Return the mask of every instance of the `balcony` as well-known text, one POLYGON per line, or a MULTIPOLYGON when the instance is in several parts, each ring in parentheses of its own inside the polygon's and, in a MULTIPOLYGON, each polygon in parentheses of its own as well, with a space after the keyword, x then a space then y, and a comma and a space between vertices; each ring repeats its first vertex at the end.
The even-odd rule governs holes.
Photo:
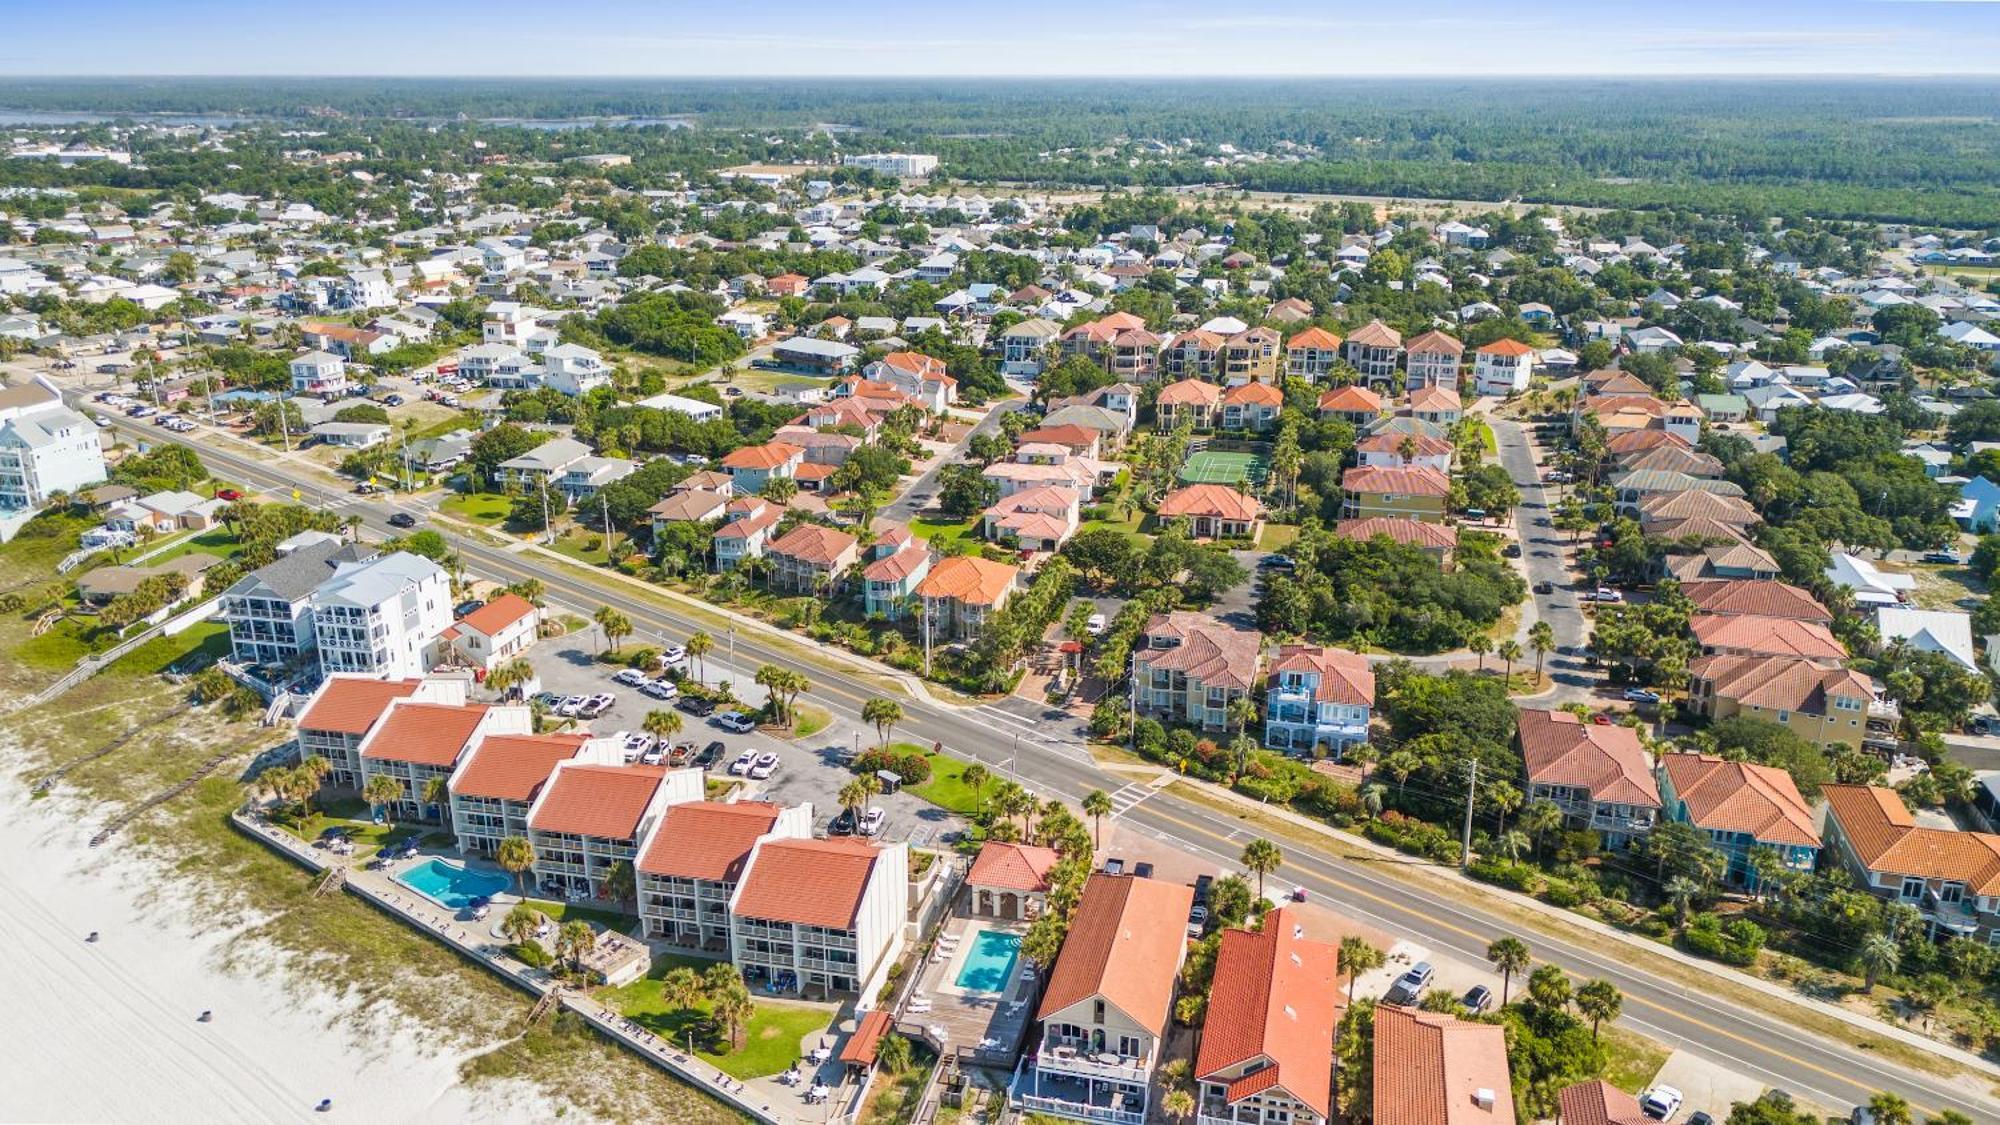
POLYGON ((1598 812, 1589 818, 1589 826, 1596 831, 1630 835, 1643 834, 1650 832, 1655 822, 1653 815, 1620 816, 1598 812))
POLYGON ((1062 1074, 1141 1084, 1149 1080, 1150 1068, 1146 1059, 1119 1055, 1114 1052, 1089 1052, 1075 1041, 1044 1042, 1036 1057, 1036 1066, 1050 1074, 1062 1074))

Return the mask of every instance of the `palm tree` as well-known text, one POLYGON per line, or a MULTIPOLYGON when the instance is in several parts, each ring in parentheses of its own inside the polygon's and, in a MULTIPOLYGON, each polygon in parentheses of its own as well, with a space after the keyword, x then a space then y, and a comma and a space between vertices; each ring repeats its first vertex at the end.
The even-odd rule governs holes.
POLYGON ((1484 661, 1488 652, 1492 651, 1492 640, 1484 634, 1475 634, 1466 641, 1466 647, 1478 656, 1478 671, 1484 673, 1484 661))
POLYGON ((1760 903, 1764 901, 1767 889, 1775 885, 1785 870, 1783 861, 1776 849, 1766 845, 1759 845, 1752 848, 1748 854, 1748 865, 1753 877, 1753 892, 1760 903))
POLYGON ((1545 620, 1538 620, 1531 626, 1528 635, 1529 642, 1536 655, 1536 679, 1538 686, 1543 674, 1545 655, 1555 647, 1554 631, 1551 624, 1545 620))
POLYGON ((596 936, 588 923, 580 920, 563 922, 556 935, 556 953, 559 959, 567 961, 573 971, 580 970, 583 957, 595 948, 596 936))
POLYGON ((449 812, 450 790, 448 776, 440 774, 432 777, 425 783, 424 800, 426 805, 439 810, 440 821, 448 823, 450 819, 449 812))
POLYGON ((1500 642, 1496 647, 1496 653, 1506 664, 1505 674, 1508 685, 1508 690, 1512 691, 1511 672, 1513 663, 1524 654, 1519 642, 1509 639, 1500 642))
POLYGON ((401 784, 394 779, 384 774, 375 774, 370 776, 363 786, 362 796, 373 808, 374 812, 393 818, 395 805, 402 799, 403 791, 401 784))
POLYGON ((1161 1112, 1171 1121, 1178 1122, 1186 1120, 1195 1111, 1195 1100, 1193 1094, 1185 1088, 1177 1088, 1164 1092, 1160 1104, 1161 1112))
POLYGON ((542 915, 535 909, 524 902, 515 905, 502 920, 501 931, 515 944, 522 944, 535 934, 541 925, 542 915))
POLYGON ((1701 894, 1701 885, 1686 876, 1677 875, 1667 881, 1663 888, 1664 893, 1675 909, 1677 932, 1685 931, 1688 921, 1688 914, 1693 900, 1701 894))
POLYGON ((532 681, 537 677, 533 664, 525 658, 516 658, 502 664, 489 673, 486 679, 487 687, 505 698, 514 690, 532 681))
POLYGON ((662 999, 675 1012, 686 1012, 696 1007, 705 994, 702 978, 693 968, 683 965, 669 970, 663 977, 661 983, 662 999))
POLYGON ((983 764, 976 762, 967 765, 963 771, 960 780, 972 793, 976 808, 983 805, 982 790, 990 778, 989 772, 983 764))
POLYGON ((1514 936, 1505 936, 1490 943, 1486 952, 1486 958, 1503 976, 1503 994, 1501 1006, 1505 1007, 1509 1001, 1512 976, 1527 971, 1532 962, 1531 954, 1527 944, 1514 936))
POLYGON ((1386 959, 1385 953, 1358 935, 1347 935, 1340 940, 1337 950, 1337 971, 1348 977, 1347 991, 1348 1005, 1352 1007, 1355 979, 1359 973, 1370 971, 1383 965, 1386 959))
POLYGON ((496 848, 495 857, 497 863, 516 878, 521 884, 523 893, 526 893, 524 875, 534 864, 536 857, 533 846, 529 839, 519 836, 511 836, 502 840, 496 848))
POLYGON ((649 710, 642 722, 642 731, 663 742, 669 740, 683 729, 684 722, 679 712, 671 710, 649 710))
POLYGON ((715 647, 715 639, 709 634, 703 631, 697 631, 689 636, 684 647, 689 658, 695 665, 697 682, 702 682, 705 658, 715 647))
POLYGON ((1593 1040, 1597 1040, 1600 1024, 1607 1020, 1615 1020, 1622 1009, 1622 993, 1610 980, 1598 979, 1585 983, 1576 990, 1575 1000, 1580 1013, 1591 1021, 1593 1040))
POLYGON ((633 632, 633 626, 629 619, 621 613, 609 606, 602 606, 594 615, 593 620, 605 635, 611 652, 616 653, 623 637, 628 636, 633 632))
POLYGON ((899 1034, 891 1032, 882 1039, 877 1050, 877 1062, 892 1075, 899 1075, 908 1071, 914 1062, 910 1040, 899 1034))
POLYGON ((1564 821, 1562 810, 1551 801, 1544 798, 1531 802, 1517 819, 1517 828, 1528 833, 1533 842, 1538 860, 1546 835, 1561 828, 1564 821))
POLYGON ((1520 853, 1530 847, 1530 841, 1526 834, 1517 829, 1504 832, 1495 842, 1495 849, 1502 854, 1511 862, 1517 862, 1520 853))
POLYGON ((1572 985, 1566 974, 1554 964, 1543 964, 1530 974, 1528 988, 1531 997, 1537 1008, 1550 1013, 1568 1010, 1572 997, 1572 985))
POLYGON ((837 796, 842 807, 849 812, 851 817, 858 818, 861 809, 865 808, 871 798, 879 789, 879 782, 871 775, 854 777, 842 786, 837 796))
POLYGON ((1893 1092, 1884 1091, 1877 1093, 1870 1098, 1868 1105, 1873 1114, 1876 1125, 1912 1125, 1912 1110, 1910 1104, 1901 1096, 1893 1092))
POLYGON ((733 1049, 740 1045, 741 1033, 754 1013, 754 1000, 736 966, 726 963, 718 963, 707 970, 703 976, 704 987, 711 1004, 712 1015, 721 1024, 726 1040, 733 1049))
POLYGON ((1094 789, 1084 797, 1082 804, 1083 813, 1093 819, 1094 841, 1095 846, 1101 847, 1101 819, 1113 811, 1113 805, 1109 794, 1100 789, 1094 789))
POLYGON ((905 717, 902 708, 894 701, 880 696, 865 700, 861 713, 863 721, 874 725, 878 732, 878 746, 887 749, 890 734, 894 728, 905 717))
POLYGON ((1358 793, 1358 797, 1370 819, 1380 816, 1383 809, 1387 790, 1378 782, 1363 786, 1358 793))
POLYGON ((1245 868, 1258 876, 1257 891, 1259 899, 1263 898, 1265 876, 1279 868, 1283 861, 1282 851, 1275 843, 1260 837, 1249 842, 1245 847, 1241 856, 1241 861, 1245 868))
POLYGON ((635 901, 637 893, 636 876, 632 862, 621 859, 614 862, 607 870, 603 880, 603 889, 615 902, 621 905, 635 901))
POLYGON ((1875 933, 1865 940, 1858 954, 1859 963, 1864 975, 1864 993, 1871 993, 1880 977, 1895 972, 1900 964, 1900 947, 1894 939, 1885 933, 1875 933))
POLYGON ((310 781, 310 787, 302 784, 301 788, 305 790, 305 803, 307 810, 311 811, 311 796, 322 787, 326 779, 332 772, 331 764, 322 756, 315 754, 304 755, 297 769, 303 781, 310 781))

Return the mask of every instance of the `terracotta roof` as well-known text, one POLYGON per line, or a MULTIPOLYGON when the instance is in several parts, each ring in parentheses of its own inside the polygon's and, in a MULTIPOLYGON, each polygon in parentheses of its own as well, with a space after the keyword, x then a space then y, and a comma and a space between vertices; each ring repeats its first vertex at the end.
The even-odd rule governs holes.
POLYGON ((1585 722, 1570 712, 1525 708, 1519 712, 1518 733, 1529 782, 1583 788, 1597 802, 1657 808, 1661 806, 1650 757, 1633 729, 1622 725, 1603 725, 1585 722))
POLYGON ((929 559, 929 549, 920 542, 906 544, 893 552, 871 562, 863 570, 863 580, 879 582, 899 581, 909 576, 929 559))
POLYGON ((1823 716, 1829 712, 1829 697, 1842 696, 1861 700, 1863 707, 1874 698, 1873 684, 1865 676, 1844 667, 1829 667, 1796 657, 1753 655, 1716 654, 1699 657, 1687 665, 1690 678, 1707 681, 1715 696, 1769 711, 1794 711, 1823 716))
POLYGON ((1186 943, 1186 920, 1194 898, 1191 886, 1128 875, 1091 874, 1071 917, 1068 934, 1048 981, 1037 1018, 1045 1019, 1084 1000, 1097 996, 1158 1039, 1164 1032, 1186 943))
POLYGON ((638 832, 641 818, 663 781, 667 770, 658 766, 571 765, 558 769, 530 817, 529 827, 544 832, 573 834, 611 840, 633 840, 638 832))
POLYGON ((1450 441, 1427 434, 1383 431, 1362 438, 1356 445, 1357 451, 1402 454, 1407 443, 1411 456, 1433 456, 1451 453, 1455 448, 1450 441))
POLYGON ((1558 1093, 1560 1125, 1651 1125, 1652 1120, 1641 1111, 1634 1096, 1600 1079, 1595 1079, 1566 1087, 1558 1093))
POLYGON ((740 916, 818 926, 835 930, 852 929, 880 850, 862 839, 838 838, 767 841, 760 849, 747 877, 740 885, 732 911, 740 916))
POLYGON ((1232 1083, 1227 1095, 1233 1101, 1276 1085, 1322 1117, 1331 1116, 1331 1044, 1345 996, 1338 986, 1337 947, 1303 938, 1290 920, 1290 911, 1281 909, 1266 914, 1261 931, 1233 929, 1223 932, 1214 967, 1214 983, 1194 1071, 1197 1080, 1207 1080, 1219 1071, 1262 1058, 1272 1064, 1232 1083))
POLYGON ((1390 517, 1370 517, 1337 521, 1333 530, 1338 537, 1359 541, 1366 541, 1379 535, 1388 537, 1396 542, 1431 549, 1450 549, 1456 547, 1457 529, 1453 527, 1416 520, 1390 517))
POLYGON ((489 601, 479 609, 459 620, 457 624, 490 637, 537 612, 535 606, 525 598, 512 593, 504 593, 489 601))
POLYGON ((983 843, 965 880, 968 885, 1027 891, 1045 891, 1049 889, 1049 873, 1060 859, 1059 853, 1050 848, 1025 844, 988 841, 983 843))
POLYGON ((1284 399, 1283 392, 1273 384, 1252 381, 1227 389, 1222 396, 1222 402, 1226 404, 1249 405, 1260 404, 1274 406, 1282 405, 1284 399))
POLYGON ((672 493, 648 509, 649 514, 663 521, 699 522, 717 517, 727 506, 730 496, 725 492, 700 489, 687 489, 672 493))
POLYGON ((1100 440, 1100 434, 1086 427, 1071 424, 1038 428, 1023 432, 1017 440, 1019 444, 1055 444, 1077 449, 1089 448, 1100 440))
POLYGON ((1615 457, 1642 450, 1665 447, 1691 448, 1690 443, 1681 435, 1662 430, 1637 430, 1611 436, 1606 443, 1607 451, 1615 457))
POLYGON ((1363 386, 1351 385, 1326 391, 1320 397, 1317 405, 1320 412, 1363 413, 1379 413, 1383 404, 1379 394, 1363 386))
POLYGON ((1263 634, 1227 624, 1207 615, 1188 611, 1174 611, 1152 617, 1143 630, 1148 645, 1134 649, 1136 660, 1151 668, 1181 672, 1200 680, 1206 686, 1222 686, 1250 690, 1256 679, 1263 641, 1263 634), (1178 638, 1179 644, 1166 648, 1151 647, 1150 637, 1178 638))
POLYGON ((1373 1125, 1512 1125, 1516 1122, 1503 1026, 1464 1021, 1448 1014, 1427 1012, 1384 1004, 1375 1009, 1373 1072, 1373 1125), (1483 1090, 1493 1096, 1492 1109, 1481 1108, 1476 1099, 1483 1090))
POLYGON ((1146 326, 1144 319, 1136 314, 1125 311, 1117 311, 1108 314, 1096 322, 1117 331, 1122 331, 1134 329, 1142 329, 1146 326))
POLYGON ((703 801, 678 804, 668 807, 637 865, 637 871, 649 874, 719 882, 737 882, 754 843, 777 823, 782 809, 775 803, 756 801, 725 803, 703 801))
POLYGON ((877 1008, 862 1014, 854 1032, 843 1046, 839 1059, 842 1063, 868 1068, 873 1066, 877 1060, 881 1041, 893 1031, 893 1014, 889 1009, 877 1008))
POLYGON ((1222 390, 1215 384, 1196 379, 1185 379, 1162 387, 1156 399, 1156 404, 1172 406, 1191 405, 1213 405, 1220 401, 1222 390))
POLYGON ((589 737, 581 734, 549 734, 545 735, 504 735, 483 737, 454 779, 453 792, 467 796, 507 800, 526 803, 531 801, 559 762, 572 758, 589 737))
POLYGON ((452 767, 488 709, 483 705, 452 706, 432 703, 407 702, 392 707, 388 716, 371 734, 362 756, 371 760, 389 760, 441 767, 452 767))
POLYGON ((1398 467, 1364 466, 1346 470, 1342 479, 1343 491, 1357 493, 1436 496, 1441 497, 1449 495, 1450 482, 1444 473, 1428 465, 1398 467))
POLYGON ((1350 335, 1347 342, 1363 346, 1397 348, 1402 346, 1401 334, 1378 319, 1370 322, 1350 335))
POLYGON ((421 681, 417 679, 388 681, 337 676, 329 680, 308 709, 298 720, 299 729, 354 735, 365 734, 393 700, 405 698, 415 692, 421 681))
POLYGON ((1821 662, 1839 662, 1847 657, 1847 651, 1824 624, 1790 618, 1749 615, 1695 614, 1691 622, 1691 629, 1698 644, 1705 648, 1730 649, 1766 655, 1794 656, 1821 662))
POLYGON ((1409 355, 1422 355, 1431 354, 1455 356, 1461 355, 1464 349, 1464 343, 1441 331, 1433 330, 1421 334, 1411 339, 1405 348, 1409 355))
POLYGON ((1289 671, 1319 673, 1318 686, 1314 696, 1315 702, 1327 702, 1353 706, 1373 706, 1375 693, 1375 676, 1367 659, 1357 653, 1307 644, 1284 644, 1270 666, 1268 685, 1275 687, 1280 673, 1289 671))
POLYGON ((1287 349, 1293 351, 1314 349, 1321 350, 1338 350, 1342 343, 1342 338, 1323 328, 1315 326, 1295 334, 1286 344, 1287 349))
POLYGON ((906 351, 898 351, 885 354, 880 362, 917 379, 953 385, 957 381, 946 373, 946 366, 943 361, 922 353, 906 351))
POLYGON ((1874 786, 1830 784, 1821 787, 1831 818, 1861 864, 1871 871, 1964 883, 1971 892, 1985 897, 2000 892, 2000 835, 1917 825, 1899 794, 1893 790, 1874 786))
POLYGON ((919 584, 915 592, 922 598, 946 598, 972 605, 994 605, 1013 587, 1019 572, 1017 567, 972 556, 957 556, 940 560, 919 584))
POLYGON ((858 538, 846 532, 814 524, 802 523, 768 545, 768 553, 789 557, 817 566, 833 565, 858 545, 858 538))
POLYGON ((1673 753, 1665 756, 1664 767, 1676 798, 1685 805, 1689 821, 1703 829, 1743 832, 1762 842, 1819 847, 1820 841, 1811 811, 1788 774, 1782 769, 1694 753, 1673 753))
POLYGON ((1160 502, 1157 513, 1161 520, 1188 517, 1214 517, 1226 520, 1251 521, 1261 518, 1264 509, 1258 501, 1239 490, 1218 484, 1193 484, 1170 492, 1160 502))
POLYGON ((1502 339, 1478 348, 1478 354, 1515 358, 1533 353, 1534 349, 1527 344, 1513 339, 1502 339))
POLYGON ((772 469, 802 455, 803 450, 787 443, 773 441, 762 445, 742 447, 731 452, 722 459, 721 464, 728 469, 772 469))
POLYGON ((1782 582, 1767 580, 1707 580, 1685 584, 1681 591, 1700 612, 1724 614, 1747 614, 1795 619, 1830 624, 1832 615, 1805 590, 1782 582))
POLYGON ((1455 389, 1436 384, 1431 384, 1417 389, 1410 394, 1410 409, 1414 412, 1437 412, 1462 410, 1462 399, 1455 389))
POLYGON ((758 531, 773 526, 782 519, 782 510, 769 506, 761 506, 751 514, 729 520, 716 530, 715 538, 750 538, 758 531))

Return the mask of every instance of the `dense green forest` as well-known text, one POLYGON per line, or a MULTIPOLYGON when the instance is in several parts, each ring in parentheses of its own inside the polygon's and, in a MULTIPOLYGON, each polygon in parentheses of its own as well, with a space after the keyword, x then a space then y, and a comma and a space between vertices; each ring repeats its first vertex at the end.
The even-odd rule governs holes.
MULTIPOLYGON (((644 128, 632 133, 689 134, 656 145, 685 154, 713 149, 715 162, 787 154, 743 130, 802 130, 833 124, 844 149, 902 146, 937 152, 949 174, 963 180, 1161 186, 1212 183, 1279 192, 1335 192, 1643 207, 1681 206, 1717 213, 1868 218, 1979 228, 2000 227, 2000 85, 1967 81, 1686 81, 988 80, 984 81, 764 80, 100 80, 0 80, 0 107, 46 113, 180 113, 283 118, 452 120, 625 118, 686 120, 696 129, 644 128), (1218 167, 1210 160, 1222 144, 1283 157, 1218 167)), ((789 155, 831 151, 824 133, 789 155)))

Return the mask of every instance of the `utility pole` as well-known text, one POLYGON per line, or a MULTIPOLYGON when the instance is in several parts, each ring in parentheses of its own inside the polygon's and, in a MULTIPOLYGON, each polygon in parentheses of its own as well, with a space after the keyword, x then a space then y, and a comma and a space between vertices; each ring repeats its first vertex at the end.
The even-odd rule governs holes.
POLYGON ((1137 694, 1139 690, 1139 683, 1137 675, 1136 647, 1128 656, 1130 671, 1128 679, 1128 749, 1136 754, 1136 738, 1137 694))
POLYGON ((1469 761, 1468 790, 1462 838, 1461 870, 1468 868, 1471 854, 1471 837, 1475 795, 1478 778, 1479 763, 1476 758, 1469 761))
POLYGON ((923 625, 924 659, 924 672, 926 679, 931 675, 932 644, 932 609, 929 599, 920 598, 920 609, 923 625))
POLYGON ((602 517, 605 534, 605 547, 607 560, 611 559, 612 549, 615 544, 615 539, 608 513, 608 499, 600 491, 600 501, 602 517))
POLYGON ((287 453, 291 451, 288 422, 286 411, 287 399, 285 392, 280 390, 277 402, 277 410, 280 420, 284 446, 287 453))
POLYGON ((552 534, 553 530, 549 511, 548 482, 545 478, 538 484, 544 521, 543 543, 546 545, 553 542, 552 534))

